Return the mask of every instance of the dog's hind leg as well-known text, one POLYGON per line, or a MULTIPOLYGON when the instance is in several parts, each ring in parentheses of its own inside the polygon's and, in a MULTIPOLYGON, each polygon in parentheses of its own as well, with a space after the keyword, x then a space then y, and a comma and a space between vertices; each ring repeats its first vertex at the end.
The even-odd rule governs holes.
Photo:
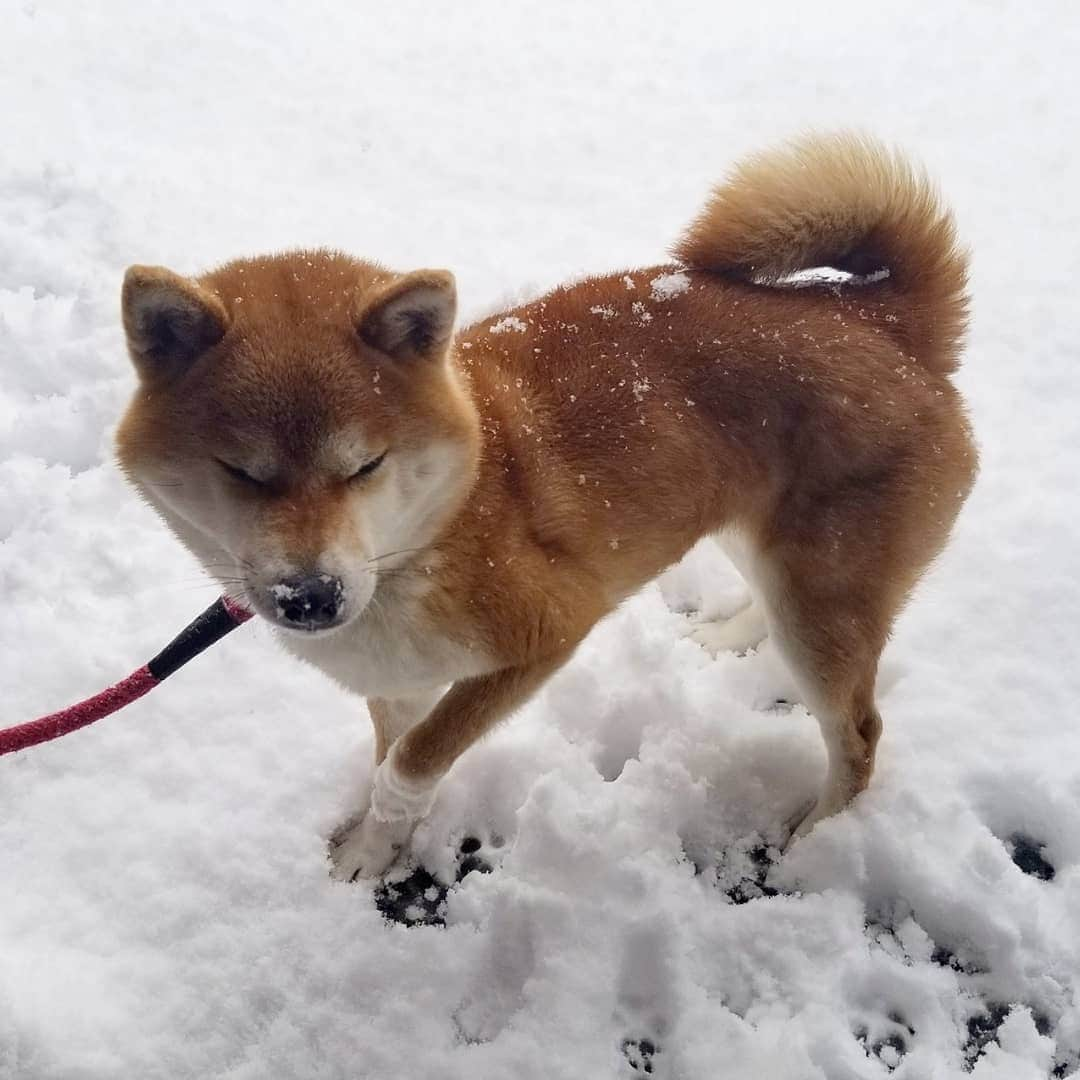
POLYGON ((757 647, 767 637, 768 629, 764 607, 758 595, 759 589, 756 581, 755 556, 751 541, 745 535, 734 529, 726 529, 714 534, 712 538, 724 552, 743 578, 750 593, 749 603, 729 618, 698 622, 687 635, 714 656, 723 651, 746 652, 757 647))
POLYGON ((887 590, 880 589, 864 576, 837 574, 834 563, 832 573, 822 578, 800 572, 815 569, 814 553, 801 549, 795 559, 775 559, 761 579, 770 637, 791 674, 804 703, 817 720, 826 745, 828 765, 824 786, 812 808, 794 828, 793 838, 806 834, 818 821, 840 811, 867 786, 873 771, 876 746, 883 726, 874 699, 877 665, 894 614, 887 590))
POLYGON ((726 619, 697 623, 687 636, 715 656, 724 651, 746 652, 757 647, 767 637, 768 630, 765 615, 760 604, 752 598, 750 603, 732 616, 726 619))

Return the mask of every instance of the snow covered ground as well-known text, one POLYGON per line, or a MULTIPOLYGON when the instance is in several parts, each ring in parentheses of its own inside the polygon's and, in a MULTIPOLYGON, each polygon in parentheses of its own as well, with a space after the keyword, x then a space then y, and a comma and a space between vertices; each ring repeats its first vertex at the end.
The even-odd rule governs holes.
POLYGON ((30 1080, 361 1078, 854 1078, 1026 1080, 1080 1072, 1080 690, 1074 636, 1080 626, 1080 350, 1077 332, 1080 24, 1073 3, 755 5, 306 3, 62 3, 0 2, 0 659, 5 725, 66 704, 129 672, 215 596, 213 588, 121 481, 110 460, 110 432, 131 385, 116 313, 121 271, 136 260, 192 271, 241 253, 327 243, 404 268, 443 264, 457 272, 466 318, 577 274, 657 261, 722 170, 741 153, 808 126, 858 125, 908 146, 938 177, 974 250, 975 321, 962 384, 983 450, 983 473, 949 550, 902 619, 883 665, 880 701, 887 725, 872 790, 778 861, 782 823, 815 789, 824 768, 821 741, 804 709, 776 706, 786 684, 769 653, 711 660, 685 639, 684 607, 735 608, 739 587, 717 554, 698 552, 597 629, 575 659, 524 711, 458 764, 413 845, 419 872, 395 889, 330 883, 323 840, 370 778, 371 733, 361 705, 281 654, 264 625, 249 625, 142 702, 89 730, 0 762, 0 1076, 30 1080))

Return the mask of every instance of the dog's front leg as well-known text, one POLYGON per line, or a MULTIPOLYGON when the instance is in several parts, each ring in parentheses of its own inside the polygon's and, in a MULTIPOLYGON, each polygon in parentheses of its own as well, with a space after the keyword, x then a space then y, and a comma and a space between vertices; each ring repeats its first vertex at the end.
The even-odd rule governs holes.
MULTIPOLYGON (((380 867, 371 874, 381 873, 393 860, 397 852, 408 838, 408 833, 400 829, 378 828, 378 822, 370 815, 370 804, 353 815, 334 831, 329 840, 329 850, 332 863, 331 877, 341 880, 349 880, 368 867, 380 867)), ((441 695, 441 688, 392 699, 368 697, 367 704, 375 735, 374 762, 376 769, 385 761, 391 745, 429 714, 441 695)))
POLYGON ((396 741, 429 715, 441 696, 440 689, 392 699, 368 698, 367 703, 375 734, 375 764, 376 768, 384 762, 391 747, 396 741))
POLYGON ((371 806, 364 818, 340 838, 340 843, 330 852, 334 866, 330 875, 338 880, 379 876, 389 867, 433 803, 436 785, 460 754, 502 718, 524 702, 566 658, 560 658, 463 680, 453 684, 426 717, 395 740, 376 770, 371 806))

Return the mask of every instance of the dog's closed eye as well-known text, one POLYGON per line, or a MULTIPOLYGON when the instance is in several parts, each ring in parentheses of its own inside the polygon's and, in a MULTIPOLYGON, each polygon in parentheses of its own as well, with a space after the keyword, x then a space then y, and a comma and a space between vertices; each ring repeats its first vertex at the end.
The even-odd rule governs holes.
POLYGON ((385 450, 383 453, 372 459, 361 466, 348 478, 351 481, 362 479, 374 472, 385 459, 387 453, 385 450))
POLYGON ((251 487, 266 487, 266 482, 256 478, 240 467, 229 463, 219 458, 213 459, 223 471, 234 479, 251 487))

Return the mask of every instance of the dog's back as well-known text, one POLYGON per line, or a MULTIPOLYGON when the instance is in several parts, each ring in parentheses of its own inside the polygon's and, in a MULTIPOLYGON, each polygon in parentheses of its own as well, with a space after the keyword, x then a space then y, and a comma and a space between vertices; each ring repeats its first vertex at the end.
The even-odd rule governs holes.
MULTIPOLYGON (((670 564, 701 534, 735 526, 774 544, 790 533, 845 530, 853 501, 882 516, 880 530, 902 543, 893 521, 919 522, 918 535, 891 573, 906 591, 944 539, 975 472, 976 456, 959 396, 945 375, 956 365, 966 314, 966 259, 957 247, 952 223, 923 177, 874 144, 839 136, 756 159, 734 173, 675 249, 682 263, 585 280, 469 328, 461 335, 459 357, 471 379, 490 444, 515 465, 516 513, 530 532, 603 567, 615 595, 670 564), (854 280, 823 285, 782 281, 799 270, 825 266, 861 271, 854 280)), ((847 537, 872 559, 874 524, 865 524, 847 537)))
MULTIPOLYGON (((680 263, 587 280, 476 325, 463 333, 460 354, 498 460, 512 462, 513 484, 499 476, 483 500, 504 522, 490 556, 499 559, 539 547, 553 556, 535 568, 532 612, 538 625, 548 598, 563 595, 590 619, 682 555, 700 536, 734 537, 760 613, 741 622, 771 633, 825 734, 831 766, 824 794, 799 827, 804 831, 863 789, 870 775, 880 723, 873 699, 877 661, 899 609, 944 542, 977 472, 977 456, 961 399, 947 376, 957 365, 967 315, 966 256, 957 246, 954 225, 925 177, 874 142, 843 136, 805 141, 737 168, 674 250, 680 263), (790 277, 819 266, 843 270, 852 277, 817 285, 790 277), (571 598, 590 595, 590 582, 604 599, 593 607, 571 598)), ((731 630, 705 625, 693 634, 705 646, 734 645, 731 630)), ((484 545, 491 537, 479 519, 466 535, 484 545)), ((511 640, 503 626, 491 627, 492 639, 511 640)), ((564 624, 549 629, 565 640, 564 624)))

